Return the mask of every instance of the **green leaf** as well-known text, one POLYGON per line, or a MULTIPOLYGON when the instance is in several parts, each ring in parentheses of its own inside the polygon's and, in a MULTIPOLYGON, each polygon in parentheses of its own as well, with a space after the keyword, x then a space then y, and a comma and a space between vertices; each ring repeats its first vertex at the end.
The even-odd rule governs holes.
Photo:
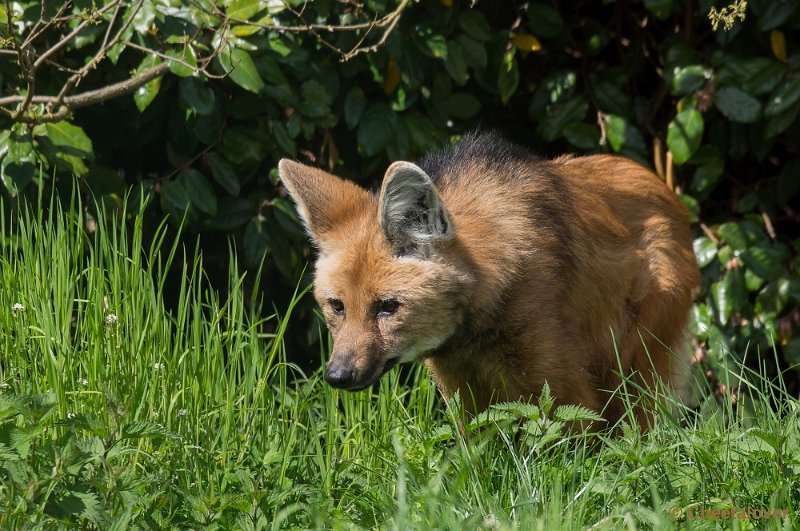
POLYGON ((785 278, 778 278, 766 285, 757 296, 754 310, 759 314, 767 314, 773 318, 782 312, 789 300, 789 295, 791 283, 789 279, 785 278))
POLYGON ((632 102, 628 95, 615 84, 609 81, 600 81, 595 88, 595 97, 599 109, 605 113, 619 115, 629 119, 634 119, 632 102))
POLYGON ((677 114, 668 126, 667 141, 668 148, 672 152, 674 162, 679 165, 685 164, 701 144, 704 128, 704 123, 701 113, 694 109, 687 109, 677 114))
POLYGON ((594 124, 573 122, 566 125, 563 129, 563 135, 571 144, 581 149, 588 150, 594 149, 599 146, 600 134, 598 127, 594 124))
POLYGON ((220 51, 217 58, 220 64, 227 73, 232 81, 244 89, 257 94, 263 90, 265 85, 258 72, 250 53, 240 48, 236 48, 229 44, 220 51))
POLYGON ((104 519, 101 503, 97 495, 91 492, 67 491, 59 496, 48 501, 45 511, 53 516, 58 517, 60 512, 63 517, 77 521, 85 519, 97 525, 102 523, 104 519))
POLYGON ((169 68, 172 73, 180 77, 186 77, 193 76, 197 70, 197 57, 193 46, 187 44, 178 50, 171 49, 167 51, 166 55, 178 59, 178 61, 169 61, 169 68))
POLYGON ((466 35, 460 35, 456 38, 456 42, 462 47, 464 58, 469 66, 475 69, 482 69, 486 67, 488 58, 486 50, 483 44, 466 35))
POLYGON ((217 208, 217 198, 212 186, 206 177, 198 171, 190 168, 182 171, 177 178, 183 185, 187 192, 192 204, 197 207, 200 211, 210 215, 216 214, 217 208))
POLYGON ((258 267, 265 256, 270 250, 270 238, 267 229, 267 219, 261 215, 256 215, 248 224, 245 230, 243 242, 245 262, 248 268, 253 268, 258 267))
POLYGON ((455 40, 447 43, 447 54, 444 61, 445 67, 447 71, 456 83, 463 85, 468 81, 467 64, 463 49, 459 43, 455 40))
POLYGON ((690 223, 694 223, 698 222, 700 209, 698 201, 693 197, 687 194, 680 194, 679 198, 687 212, 689 216, 690 223))
POLYGON ((437 128, 429 118, 415 111, 403 113, 402 119, 409 133, 409 137, 412 144, 417 152, 426 152, 444 145, 447 143, 448 139, 447 135, 443 133, 441 129, 437 128))
POLYGON ((11 130, 6 129, 8 130, 0 131, 0 161, 7 154, 10 148, 11 138, 11 130))
POLYGON ((477 97, 470 93, 466 92, 456 92, 445 98, 445 107, 449 115, 462 119, 467 119, 472 117, 480 112, 481 104, 477 97))
POLYGON ((763 32, 771 30, 779 26, 789 19, 795 10, 800 4, 799 0, 769 0, 760 4, 762 8, 757 19, 757 27, 759 31, 763 32))
POLYGON ((333 99, 331 93, 319 82, 313 79, 304 82, 301 87, 301 92, 303 100, 300 110, 306 115, 315 118, 321 118, 329 116, 332 113, 330 107, 333 99))
POLYGON ((16 161, 9 157, 5 157, 0 164, 0 179, 2 179, 3 184, 11 197, 15 197, 32 182, 35 172, 35 166, 29 162, 23 161, 16 161))
POLYGON ((766 121, 763 132, 763 137, 766 139, 771 139, 782 133, 792 126, 800 113, 800 102, 797 103, 784 112, 778 114, 774 116, 770 116, 766 121))
POLYGON ((745 92, 735 87, 721 87, 715 92, 713 100, 716 107, 722 114, 732 121, 742 123, 755 123, 761 116, 762 106, 759 101, 745 92))
POLYGON ((627 148, 635 150, 641 150, 645 149, 644 140, 637 128, 622 117, 614 115, 606 115, 604 121, 608 141, 610 145, 615 152, 619 152, 627 148))
POLYGON ((346 95, 344 103, 344 108, 345 122, 349 130, 357 126, 367 107, 367 101, 362 90, 358 87, 354 86, 346 95))
POLYGON ((0 177, 9 194, 14 197, 31 183, 33 179, 35 168, 38 164, 38 158, 33 147, 32 136, 26 128, 24 133, 19 134, 22 126, 14 126, 13 130, 0 133, 0 151, 5 152, 4 156, 0 155, 0 177))
POLYGON ((237 126, 227 130, 222 137, 221 150, 226 159, 235 164, 240 164, 250 162, 260 162, 266 154, 266 143, 270 140, 266 134, 255 129, 242 126, 237 126))
POLYGON ((215 95, 213 90, 205 84, 203 80, 195 77, 188 77, 181 80, 179 84, 179 95, 189 108, 201 115, 209 115, 213 113, 215 109, 215 95))
POLYGON ((693 245, 694 250, 697 261, 700 268, 704 268, 712 262, 717 255, 718 251, 717 245, 713 241, 706 237, 701 237, 694 240, 693 245))
POLYGON ((585 407, 571 404, 565 404, 557 407, 553 414, 553 418, 558 421, 564 422, 587 421, 602 421, 606 420, 602 416, 591 410, 585 407))
POLYGON ((764 116, 774 116, 787 110, 796 102, 800 99, 800 74, 794 74, 793 76, 779 84, 768 99, 764 112, 764 116))
POLYGON ((240 21, 247 20, 260 11, 262 2, 259 0, 234 0, 228 7, 226 11, 229 17, 240 21))
POLYGON ((748 237, 740 224, 735 222, 726 222, 719 226, 718 231, 724 242, 728 244, 733 249, 739 251, 745 250, 748 246, 748 237))
POLYGON ((753 292, 758 291, 762 287, 765 282, 765 280, 754 273, 752 269, 745 268, 745 284, 748 292, 753 292))
POLYGON ((519 79, 519 72, 513 49, 504 54, 502 63, 500 66, 498 74, 498 87, 502 103, 505 105, 517 90, 519 79))
POLYGON ((446 57, 448 49, 445 37, 441 34, 429 29, 428 33, 422 36, 424 40, 425 48, 430 55, 436 58, 442 59, 446 57))
POLYGON ((715 157, 698 167, 693 177, 691 187, 694 192, 701 192, 710 191, 717 183, 722 175, 724 170, 724 163, 721 157, 715 157))
MULTIPOLYGON (((133 95, 135 103, 139 112, 143 112, 157 96, 161 86, 162 76, 159 76, 141 86, 135 90, 133 95)), ((142 60, 137 69, 138 73, 162 63, 161 59, 155 55, 149 55, 142 60)))
POLYGON ((786 253, 778 249, 770 247, 752 246, 743 251, 740 256, 745 265, 750 268, 760 277, 768 281, 776 279, 784 275, 784 268, 782 262, 786 257, 786 253))
POLYGON ((747 93, 753 95, 760 95, 772 91, 783 78, 787 67, 782 63, 776 60, 768 59, 764 65, 755 73, 744 78, 741 88, 747 93))
POLYGON ((287 106, 291 104, 294 97, 295 89, 292 87, 275 59, 266 55, 262 55, 259 59, 259 71, 266 81, 265 93, 271 98, 282 105, 287 106))
POLYGON ((206 155, 206 159, 209 166, 216 181, 231 195, 236 196, 240 193, 240 185, 237 174, 232 165, 220 155, 214 152, 211 152, 206 155))
POLYGON ((551 105, 547 109, 546 114, 541 118, 536 128, 537 133, 546 141, 551 141, 555 140, 561 136, 565 127, 571 123, 578 123, 582 122, 586 115, 589 106, 587 101, 581 96, 579 96, 568 100, 551 105))
POLYGON ((146 35, 154 23, 156 15, 156 8, 153 1, 147 0, 136 6, 132 5, 128 7, 129 12, 134 14, 133 22, 132 26, 138 34, 146 35))
POLYGON ((288 133, 287 129, 283 122, 279 121, 272 121, 270 124, 270 128, 273 138, 280 149, 277 153, 277 157, 285 157, 283 156, 295 157, 297 152, 297 147, 294 141, 288 133))
POLYGON ((726 324, 733 313, 742 311, 747 299, 747 292, 745 284, 743 271, 739 268, 734 268, 726 271, 722 280, 719 284, 719 288, 716 292, 720 323, 726 324))
POLYGON ((163 182, 161 189, 162 207, 179 219, 175 222, 180 222, 182 219, 186 210, 190 207, 191 201, 188 192, 181 181, 175 180, 163 182))
POLYGON ((244 198, 236 197, 224 197, 218 200, 218 207, 216 215, 207 219, 203 220, 202 225, 213 230, 229 231, 242 226, 253 218, 256 209, 252 202, 244 198))
POLYGON ((45 130, 50 141, 57 147, 68 153, 84 158, 91 158, 93 155, 93 147, 91 139, 86 135, 82 128, 65 121, 45 124, 45 130))
POLYGON ((472 9, 467 9, 462 11, 459 17, 459 25, 464 32, 475 39, 482 41, 489 41, 492 37, 492 31, 490 26, 486 20, 483 14, 476 10, 472 9))
POLYGON ((534 2, 528 5, 528 26, 532 33, 538 36, 549 38, 554 38, 560 36, 564 28, 564 24, 562 19, 558 12, 549 5, 539 2, 534 2))
POLYGON ((366 112, 358 126, 357 135, 358 146, 366 156, 373 156, 383 151, 393 139, 395 133, 397 116, 386 103, 381 102, 371 106, 366 112))
POLYGON ((122 425, 120 431, 120 437, 124 439, 162 438, 165 439, 180 440, 181 437, 163 425, 143 420, 136 420, 122 425))
POLYGON ((62 171, 70 172, 83 177, 89 169, 84 161, 93 159, 92 141, 85 134, 82 129, 67 122, 59 122, 36 126, 33 131, 34 135, 38 138, 38 153, 44 154, 49 162, 53 164, 62 171))
POLYGON ((683 96, 692 93, 701 87, 711 75, 709 70, 705 67, 701 65, 690 65, 683 67, 678 66, 674 68, 672 78, 671 89, 672 95, 683 96))
POLYGON ((127 187, 125 180, 115 171, 110 168, 99 165, 93 165, 84 178, 86 182, 94 195, 99 196, 110 194, 116 194, 121 196, 124 194, 127 187))
POLYGON ((594 19, 588 19, 583 30, 586 39, 585 52, 591 56, 595 56, 601 53, 611 41, 611 37, 608 28, 596 20, 594 19))

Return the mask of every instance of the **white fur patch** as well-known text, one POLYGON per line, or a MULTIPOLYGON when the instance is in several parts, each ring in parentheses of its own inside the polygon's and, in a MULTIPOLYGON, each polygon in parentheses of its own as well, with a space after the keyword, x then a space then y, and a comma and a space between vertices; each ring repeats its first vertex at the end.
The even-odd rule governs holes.
POLYGON ((422 358, 423 355, 440 346, 446 338, 435 338, 437 339, 432 339, 415 344, 400 357, 400 363, 407 363, 414 362, 422 358))

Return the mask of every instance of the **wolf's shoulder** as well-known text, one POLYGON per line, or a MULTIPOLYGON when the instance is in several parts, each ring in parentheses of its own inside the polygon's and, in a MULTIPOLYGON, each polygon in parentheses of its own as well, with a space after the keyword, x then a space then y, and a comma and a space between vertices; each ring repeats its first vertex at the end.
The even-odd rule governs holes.
POLYGON ((495 131, 487 130, 477 130, 465 134, 459 142, 446 149, 428 154, 417 165, 437 184, 446 174, 451 179, 467 178, 483 170, 511 178, 517 176, 521 168, 530 169, 544 164, 545 160, 521 145, 511 142, 495 131))

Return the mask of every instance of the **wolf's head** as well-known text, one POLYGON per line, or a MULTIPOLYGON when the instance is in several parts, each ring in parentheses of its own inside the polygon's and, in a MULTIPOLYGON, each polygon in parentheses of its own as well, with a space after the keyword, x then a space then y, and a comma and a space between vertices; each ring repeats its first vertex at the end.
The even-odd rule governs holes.
POLYGON ((397 364, 416 360, 439 346, 452 335, 462 320, 472 281, 469 266, 461 253, 452 220, 435 185, 423 170, 410 162, 396 162, 388 168, 378 196, 354 184, 317 169, 284 159, 278 164, 281 179, 296 202, 300 215, 319 251, 316 267, 314 293, 334 338, 333 352, 326 369, 325 380, 333 386, 353 390, 366 388, 397 364))

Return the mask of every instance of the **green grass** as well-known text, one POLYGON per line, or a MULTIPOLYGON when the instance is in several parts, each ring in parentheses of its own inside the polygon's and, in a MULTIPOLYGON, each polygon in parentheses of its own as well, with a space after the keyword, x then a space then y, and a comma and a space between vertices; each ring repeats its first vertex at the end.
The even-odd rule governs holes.
POLYGON ((116 216, 100 216, 94 233, 87 233, 79 204, 64 212, 55 204, 48 214, 18 214, 1 230, 0 272, 0 528, 191 528, 206 529, 337 528, 544 529, 795 528, 800 497, 800 409, 779 381, 769 381, 744 369, 730 375, 745 389, 736 407, 700 387, 698 414, 676 404, 658 413, 658 426, 644 437, 630 428, 621 437, 589 443, 582 435, 562 436, 562 423, 585 413, 576 408, 553 409, 546 394, 537 406, 507 405, 479 419, 460 436, 458 405, 442 406, 422 366, 404 383, 395 370, 374 391, 349 394, 330 389, 315 373, 307 378, 286 362, 282 338, 292 331, 291 306, 274 313, 246 296, 234 260, 229 274, 228 299, 222 300, 205 275, 201 261, 177 246, 167 247, 163 226, 152 248, 143 247, 141 218, 126 229, 116 216), (167 309, 161 296, 170 267, 182 270, 178 307, 167 309), (787 510, 784 517, 755 518, 770 510, 787 510))

